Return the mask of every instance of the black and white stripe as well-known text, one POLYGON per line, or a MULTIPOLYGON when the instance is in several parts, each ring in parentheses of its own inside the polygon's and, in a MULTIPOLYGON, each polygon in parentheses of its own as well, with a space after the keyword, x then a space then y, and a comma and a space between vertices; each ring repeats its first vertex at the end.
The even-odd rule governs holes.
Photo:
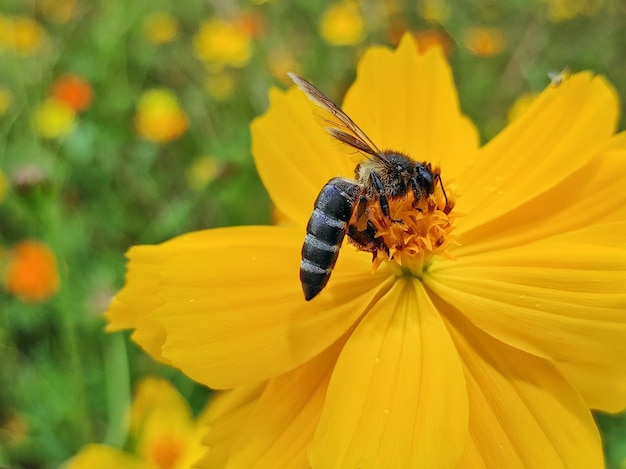
POLYGON ((321 190, 315 202, 313 211, 307 226, 307 231, 302 250, 302 259, 300 269, 300 277, 306 301, 314 297, 326 286, 338 257, 340 247, 345 236, 352 213, 360 195, 361 189, 356 181, 342 178, 333 178, 321 190))

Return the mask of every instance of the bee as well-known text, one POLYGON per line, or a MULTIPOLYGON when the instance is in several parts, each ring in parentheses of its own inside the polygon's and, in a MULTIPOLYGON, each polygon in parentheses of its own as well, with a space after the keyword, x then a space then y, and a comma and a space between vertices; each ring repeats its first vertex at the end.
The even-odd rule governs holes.
POLYGON ((416 162, 406 155, 396 151, 388 150, 381 151, 371 139, 334 103, 311 83, 290 72, 289 76, 310 100, 331 116, 324 121, 328 124, 326 131, 335 139, 365 156, 365 160, 356 165, 354 179, 337 177, 328 181, 322 188, 314 204, 313 211, 307 225, 300 267, 300 278, 305 298, 308 302, 321 292, 329 280, 338 257, 340 248, 346 234, 359 249, 372 252, 375 257, 378 251, 390 251, 381 239, 376 238, 376 229, 368 217, 368 206, 378 203, 382 213, 392 223, 403 223, 390 217, 389 201, 403 197, 412 191, 414 198, 414 205, 423 198, 432 195, 438 182, 448 203, 438 169, 433 169, 429 162, 416 162), (356 211, 356 221, 352 221, 356 211))

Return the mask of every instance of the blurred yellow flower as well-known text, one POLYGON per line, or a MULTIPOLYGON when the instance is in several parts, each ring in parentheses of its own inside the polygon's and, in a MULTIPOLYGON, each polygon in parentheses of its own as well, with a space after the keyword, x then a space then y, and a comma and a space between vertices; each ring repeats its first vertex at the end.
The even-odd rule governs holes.
POLYGON ((364 21, 357 3, 350 0, 344 0, 328 7, 322 16, 319 27, 321 35, 325 41, 332 45, 338 46, 345 45, 354 45, 363 41, 365 37, 365 28, 364 21))
POLYGON ((235 89, 235 82, 233 76, 226 70, 223 69, 218 71, 209 71, 205 84, 205 88, 211 98, 217 101, 225 101, 233 96, 235 89))
POLYGON ((172 141, 179 137, 187 130, 188 124, 188 118, 180 106, 176 97, 170 90, 164 89, 152 89, 145 92, 140 96, 135 117, 135 124, 137 131, 141 137, 147 140, 158 143, 164 143, 172 141))
POLYGON ((5 289, 25 302, 42 302, 53 296, 58 290, 60 282, 56 258, 54 254, 47 245, 39 241, 25 240, 16 244, 9 253, 8 263, 4 271, 3 280, 5 289))
POLYGON ((60 24, 64 24, 74 18, 78 12, 78 0, 41 0, 39 7, 43 15, 50 21, 60 24))
POLYGON ((522 115, 530 106, 530 105, 536 97, 536 94, 527 92, 520 95, 509 109, 507 115, 509 123, 513 121, 522 115))
POLYGON ((143 26, 144 34, 149 43, 159 45, 171 42, 178 36, 178 23, 175 17, 168 13, 164 12, 152 12, 145 18, 143 26))
POLYGON ((50 139, 61 138, 70 134, 74 129, 76 125, 76 114, 73 108, 67 104, 58 100, 52 98, 48 98, 34 109, 33 118, 33 125, 36 132, 42 137, 50 139))
POLYGON ((209 156, 205 156, 195 160, 186 172, 187 185, 193 190, 199 191, 206 187, 207 185, 218 177, 222 170, 222 165, 213 157, 209 156))
POLYGON ((212 18, 203 22, 199 30, 194 37, 193 42, 195 53, 198 58, 209 63, 217 69, 221 68, 226 65, 236 67, 242 67, 246 65, 250 59, 252 50, 250 37, 244 28, 239 27, 235 24, 224 21, 218 18, 212 18))
POLYGON ((33 18, 25 16, 6 16, 0 15, 0 49, 5 49, 16 53, 23 56, 29 56, 37 54, 47 42, 48 38, 46 30, 33 18))
POLYGON ((432 23, 444 24, 448 19, 450 15, 450 7, 447 0, 424 0, 418 3, 418 12, 423 18, 432 23))
POLYGON ((13 99, 12 94, 9 89, 4 87, 0 87, 0 117, 2 117, 10 107, 13 99))
POLYGON ((85 447, 65 465, 63 469, 100 469, 116 468, 139 469, 188 469, 207 449, 201 445, 202 434, 206 431, 203 418, 194 419, 188 404, 170 383, 160 378, 144 378, 137 386, 129 415, 129 436, 131 452, 125 452, 109 446, 93 444, 85 447))
POLYGON ((292 72, 298 74, 300 70, 300 66, 298 62, 296 62, 292 54, 284 49, 277 48, 270 52, 267 58, 267 66, 272 76, 276 79, 286 84, 292 83, 287 74, 287 73, 292 72))
POLYGON ((9 187, 9 182, 7 178, 4 173, 0 170, 0 203, 2 203, 7 192, 9 187))
POLYGON ((463 35, 463 42, 467 49, 475 55, 482 57, 490 57, 500 54, 506 47, 507 43, 506 38, 501 29, 494 27, 473 27, 466 30, 463 35))
MULTIPOLYGON (((616 92, 605 79, 588 72, 574 74, 559 86, 548 86, 521 116, 481 147, 476 128, 461 111, 451 69, 438 47, 421 54, 408 34, 395 50, 371 46, 358 64, 356 80, 346 95, 342 107, 380 148, 390 148, 441 169, 441 181, 454 208, 435 215, 453 220, 446 230, 413 234, 406 242, 407 249, 372 270, 372 255, 345 242, 329 283, 317 298, 306 302, 298 274, 305 231, 319 190, 333 177, 354 175, 354 164, 314 120, 315 106, 297 89, 270 91, 270 109, 251 124, 253 156, 260 176, 277 208, 292 222, 287 226, 239 226, 188 233, 156 246, 137 246, 130 249, 126 283, 107 311, 108 330, 135 329, 132 338, 157 359, 171 363, 197 381, 216 389, 228 389, 209 408, 211 427, 205 442, 211 447, 201 467, 415 468, 604 468, 602 442, 590 409, 616 413, 626 409, 626 191, 626 134, 616 133, 620 106, 616 92), (437 249, 453 237, 445 255, 437 249)), ((411 195, 393 201, 389 222, 376 230, 386 240, 392 230, 402 233, 417 222, 433 228, 431 207, 441 206, 441 187, 412 207, 411 195), (395 224, 393 207, 404 211, 395 224)), ((327 219, 328 227, 341 228, 340 220, 327 219)), ((367 207, 380 214, 379 203, 367 207)))
POLYGON ((586 15, 593 15, 602 8, 604 4, 604 0, 543 0, 547 7, 547 16, 551 21, 558 22, 567 21, 577 16, 586 15))

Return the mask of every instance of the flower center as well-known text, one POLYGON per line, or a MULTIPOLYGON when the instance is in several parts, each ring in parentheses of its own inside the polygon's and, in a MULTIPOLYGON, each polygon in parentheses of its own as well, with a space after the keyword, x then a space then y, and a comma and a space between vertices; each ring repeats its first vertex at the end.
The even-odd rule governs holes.
MULTIPOLYGON (((450 259, 455 259, 448 251, 450 246, 458 244, 452 234, 455 219, 458 215, 453 213, 454 203, 454 195, 449 187, 445 194, 438 183, 433 193, 416 201, 412 190, 404 196, 389 200, 390 217, 386 217, 382 212, 379 203, 368 204, 367 217, 376 229, 376 240, 381 242, 375 243, 376 247, 370 246, 366 247, 358 246, 360 250, 366 250, 373 253, 373 262, 372 269, 375 270, 385 261, 389 262, 399 275, 410 275, 420 277, 425 266, 435 254, 450 259)), ((356 213, 352 223, 357 223, 356 213)))

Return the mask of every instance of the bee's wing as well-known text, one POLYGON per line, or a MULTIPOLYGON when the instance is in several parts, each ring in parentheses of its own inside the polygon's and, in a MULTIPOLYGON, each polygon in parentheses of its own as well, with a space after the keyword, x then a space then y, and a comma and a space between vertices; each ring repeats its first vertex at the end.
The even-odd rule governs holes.
POLYGON ((365 154, 370 158, 372 157, 379 161, 386 162, 380 155, 380 150, 356 124, 351 118, 317 88, 305 79, 290 72, 288 75, 294 82, 306 95, 311 101, 330 114, 330 116, 322 116, 323 122, 329 125, 325 128, 329 134, 339 141, 365 154))

